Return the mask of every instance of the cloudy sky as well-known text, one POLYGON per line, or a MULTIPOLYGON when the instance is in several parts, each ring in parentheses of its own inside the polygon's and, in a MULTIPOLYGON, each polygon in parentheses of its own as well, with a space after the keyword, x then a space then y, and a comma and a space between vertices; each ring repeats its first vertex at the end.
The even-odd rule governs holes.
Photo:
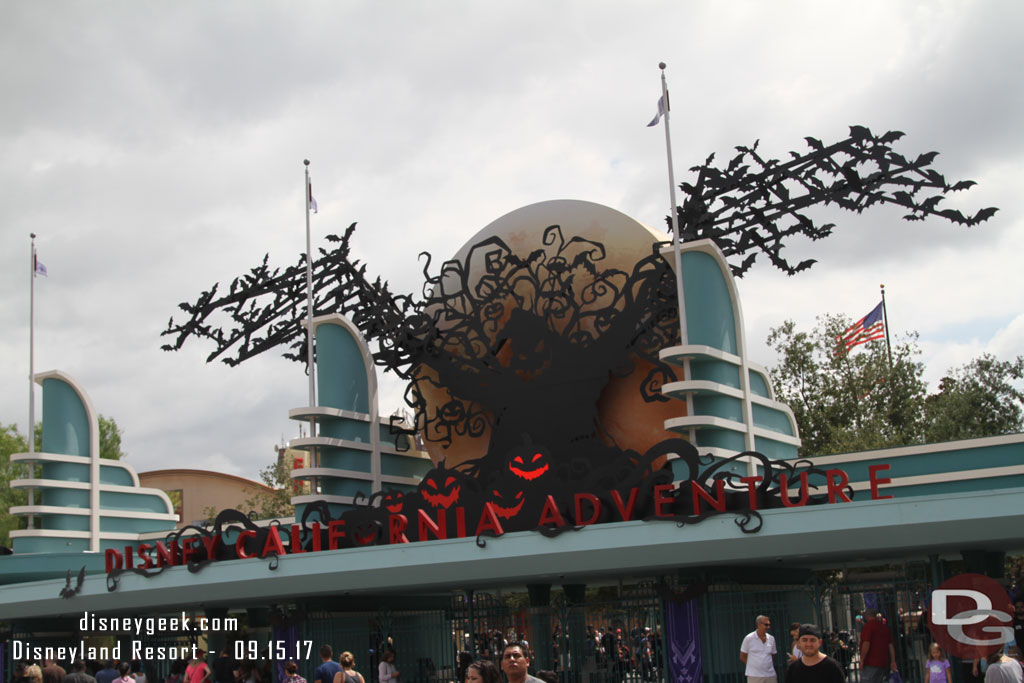
MULTIPOLYGON (((510 210, 545 199, 574 198, 606 204, 650 225, 662 225, 669 206, 663 133, 646 127, 660 93, 658 61, 667 61, 677 181, 711 152, 728 159, 734 146, 758 140, 769 155, 804 149, 803 136, 841 140, 850 124, 907 132, 896 148, 907 156, 939 150, 935 166, 950 179, 973 179, 980 184, 950 204, 968 210, 997 205, 996 218, 972 230, 937 221, 907 224, 899 211, 882 207, 860 216, 841 214, 833 238, 789 247, 789 257, 818 259, 811 271, 789 278, 761 263, 739 284, 754 361, 774 363, 764 341, 769 328, 790 317, 807 328, 823 312, 863 316, 879 301, 878 284, 885 283, 893 332, 918 331, 929 380, 987 350, 1008 359, 1024 350, 1024 222, 1019 197, 1024 181, 1024 96, 1020 83, 1024 5, 1019 2, 829 2, 701 2, 617 1, 413 2, 0 2, 0 385, 0 423, 28 422, 29 273, 30 231, 50 277, 36 280, 36 370, 62 369, 84 384, 97 410, 120 423, 129 460, 139 470, 196 466, 252 477, 273 458, 273 446, 298 434, 286 411, 307 403, 303 368, 270 353, 235 368, 203 362, 210 346, 194 342, 178 353, 161 352, 161 333, 180 302, 246 271, 269 252, 271 263, 290 266, 304 249, 303 158, 309 158, 320 213, 313 218, 314 245, 357 220, 356 254, 398 291, 419 291, 419 251, 447 258, 479 229, 510 210)), ((382 413, 399 406, 400 386, 385 380, 382 413)))

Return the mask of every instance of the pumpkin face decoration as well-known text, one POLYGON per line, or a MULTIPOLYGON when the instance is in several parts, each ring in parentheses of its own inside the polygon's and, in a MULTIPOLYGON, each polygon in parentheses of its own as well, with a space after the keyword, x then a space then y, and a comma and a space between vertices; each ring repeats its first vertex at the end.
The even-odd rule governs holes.
POLYGON ((381 498, 381 506, 389 512, 393 514, 397 514, 401 512, 404 503, 405 493, 399 490, 389 490, 382 493, 381 498))
POLYGON ((363 546, 371 545, 375 544, 381 529, 381 524, 375 520, 357 521, 352 527, 351 533, 352 538, 356 545, 363 546))
POLYGON ((377 517, 377 509, 366 506, 360 506, 347 512, 342 516, 345 520, 349 538, 355 546, 366 546, 376 544, 382 535, 383 525, 377 517))
POLYGON ((508 462, 508 471, 516 477, 525 481, 531 482, 545 475, 550 470, 550 460, 545 450, 540 448, 527 446, 514 449, 508 462))
POLYGON ((459 500, 463 475, 455 471, 444 468, 442 464, 427 474, 421 483, 418 490, 425 501, 433 507, 447 509, 451 507, 459 500))
POLYGON ((513 518, 519 514, 525 502, 525 496, 523 491, 520 487, 515 489, 508 487, 503 487, 505 490, 503 495, 501 488, 495 488, 490 491, 490 501, 495 512, 498 517, 505 520, 513 518))

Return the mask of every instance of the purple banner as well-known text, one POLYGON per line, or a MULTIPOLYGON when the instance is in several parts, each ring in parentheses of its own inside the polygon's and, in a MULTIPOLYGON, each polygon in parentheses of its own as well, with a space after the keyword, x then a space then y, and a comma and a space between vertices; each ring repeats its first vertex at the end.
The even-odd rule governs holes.
POLYGON ((666 625, 668 645, 669 672, 671 683, 700 683, 702 679, 702 664, 698 606, 696 598, 685 601, 671 601, 666 603, 666 625))
MULTIPOLYGON (((297 652, 298 635, 298 628, 295 624, 288 626, 275 626, 272 630, 272 639, 276 642, 283 642, 285 645, 285 651, 289 653, 293 653, 297 652)), ((273 670, 276 677, 274 683, 278 683, 285 680, 285 665, 289 659, 277 660, 274 664, 273 670)))

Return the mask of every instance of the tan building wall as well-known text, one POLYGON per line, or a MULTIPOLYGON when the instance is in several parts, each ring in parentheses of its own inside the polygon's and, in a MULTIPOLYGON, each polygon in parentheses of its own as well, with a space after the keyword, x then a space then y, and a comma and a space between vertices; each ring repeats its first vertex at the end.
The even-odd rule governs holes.
MULTIPOLYGON (((278 451, 278 461, 284 464, 288 470, 299 469, 312 466, 310 460, 310 454, 305 451, 288 448, 280 448, 278 451)), ((291 485, 293 496, 309 494, 311 491, 311 482, 308 480, 293 480, 291 485)))
POLYGON ((273 491, 261 483, 233 475, 202 470, 180 469, 168 469, 141 473, 138 474, 141 486, 161 489, 169 493, 179 515, 179 528, 186 525, 204 521, 207 517, 203 510, 212 506, 218 511, 231 508, 242 509, 245 500, 254 496, 256 490, 273 491))

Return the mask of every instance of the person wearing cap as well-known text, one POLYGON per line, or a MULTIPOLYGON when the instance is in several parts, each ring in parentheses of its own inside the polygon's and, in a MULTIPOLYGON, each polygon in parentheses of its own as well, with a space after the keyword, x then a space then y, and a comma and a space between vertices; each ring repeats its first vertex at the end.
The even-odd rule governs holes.
POLYGON ((789 664, 784 683, 845 683, 845 676, 842 666, 834 659, 826 655, 820 651, 821 641, 821 631, 815 624, 801 624, 798 633, 797 644, 803 655, 789 664))
POLYGON ((771 625, 771 621, 767 616, 759 615, 756 619, 756 629, 743 638, 740 653, 740 659, 745 665, 745 673, 748 683, 773 683, 778 679, 773 662, 773 658, 777 652, 775 638, 767 632, 771 625))

